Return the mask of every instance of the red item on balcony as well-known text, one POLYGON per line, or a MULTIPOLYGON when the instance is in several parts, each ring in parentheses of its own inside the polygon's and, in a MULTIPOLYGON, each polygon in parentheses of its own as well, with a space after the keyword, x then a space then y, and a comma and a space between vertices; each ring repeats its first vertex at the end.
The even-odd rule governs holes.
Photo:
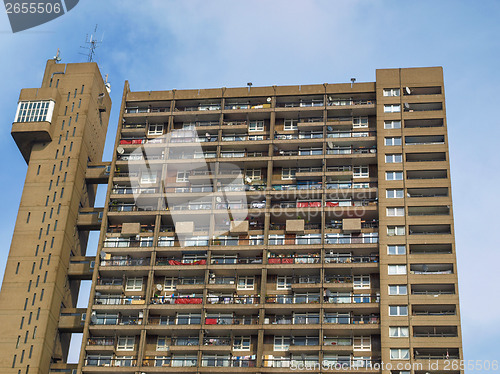
POLYGON ((309 207, 321 207, 321 202, 317 201, 319 202, 311 202, 309 203, 309 207))
POLYGON ((328 207, 332 207, 339 206, 339 203, 337 202, 326 202, 326 206, 328 207))
POLYGON ((281 263, 284 264, 292 264, 294 263, 294 259, 292 258, 282 258, 282 259, 281 263))
POLYGON ((309 203, 307 202, 297 202, 297 207, 299 208, 308 207, 309 205, 309 203))
POLYGON ((176 299, 175 300, 175 304, 202 304, 202 298, 178 298, 176 299))
POLYGON ((132 144, 142 144, 143 142, 143 140, 141 139, 133 139, 131 143, 132 144))
POLYGON ((268 261, 269 264, 277 264, 281 263, 281 259, 279 258, 269 258, 268 261))
POLYGON ((121 139, 120 142, 120 144, 132 144, 132 140, 125 139, 121 139))
POLYGON ((206 318, 205 323, 205 324, 210 325, 216 325, 217 323, 217 319, 215 318, 206 318))

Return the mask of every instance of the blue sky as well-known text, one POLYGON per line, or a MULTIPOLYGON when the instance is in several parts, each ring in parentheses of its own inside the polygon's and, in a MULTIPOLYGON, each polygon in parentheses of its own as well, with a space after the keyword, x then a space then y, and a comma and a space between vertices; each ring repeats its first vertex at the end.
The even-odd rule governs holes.
POLYGON ((484 360, 499 359, 500 327, 498 320, 500 305, 497 289, 500 280, 498 244, 495 235, 499 202, 491 194, 500 184, 500 176, 494 173, 500 160, 498 146, 490 141, 500 135, 496 98, 500 80, 499 67, 500 55, 500 1, 428 0, 412 1, 390 0, 274 0, 270 1, 128 0, 82 0, 71 12, 47 24, 12 35, 6 14, 0 10, 0 70, 2 74, 0 89, 0 164, 8 182, 0 184, 0 195, 4 197, 0 228, 0 271, 2 277, 27 167, 10 134, 20 88, 39 87, 46 62, 60 47, 63 62, 84 62, 81 46, 97 24, 99 38, 104 32, 104 41, 97 51, 97 60, 103 74, 109 74, 112 90, 113 109, 104 159, 110 160, 124 80, 129 80, 133 90, 151 90, 243 86, 252 81, 254 86, 349 82, 352 76, 359 81, 375 81, 375 68, 444 66, 459 278, 464 349, 465 359, 484 360))

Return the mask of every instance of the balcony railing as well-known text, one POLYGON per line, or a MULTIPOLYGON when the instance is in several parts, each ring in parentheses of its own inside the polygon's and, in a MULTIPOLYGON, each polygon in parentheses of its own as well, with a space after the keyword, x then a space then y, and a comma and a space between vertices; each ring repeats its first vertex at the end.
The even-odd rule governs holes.
POLYGON ((113 317, 105 316, 107 317, 100 317, 98 314, 95 321, 91 320, 91 324, 96 326, 101 325, 141 325, 142 323, 142 318, 137 317, 133 316, 113 317))
POLYGON ((368 294, 352 294, 350 295, 332 295, 328 296, 328 295, 324 297, 324 302, 332 304, 347 304, 368 303, 379 303, 379 295, 373 294, 372 295, 368 294))
POLYGON ((343 147, 339 148, 327 149, 327 155, 335 155, 356 154, 370 154, 377 153, 377 151, 376 147, 367 148, 365 147, 353 148, 355 147, 343 147))
POLYGON ((99 278, 98 277, 96 285, 111 286, 123 286, 124 283, 123 278, 99 278))
POLYGON ((324 319, 324 323, 329 324, 376 324, 380 323, 380 317, 377 315, 372 315, 366 316, 362 315, 354 316, 333 315, 329 316, 330 315, 325 315, 324 319))
POLYGON ((317 264, 321 262, 321 258, 319 254, 318 255, 312 256, 306 256, 308 255, 302 256, 298 255, 294 256, 284 257, 269 257, 268 260, 268 264, 274 265, 279 264, 317 264))
POLYGON ((206 301, 207 299, 207 304, 258 304, 260 301, 260 296, 226 296, 208 295, 206 301))
POLYGON ((88 356, 85 361, 85 366, 112 367, 131 367, 136 366, 136 362, 137 362, 136 358, 126 358, 122 359, 116 358, 109 358, 101 356, 96 356, 94 359, 92 356, 88 356))
POLYGON ((232 343, 232 339, 229 337, 204 337, 203 340, 203 345, 208 346, 230 346, 232 343))
POLYGON ((140 304, 144 304, 145 302, 144 296, 130 296, 108 295, 102 295, 100 296, 96 296, 94 300, 94 305, 125 305, 140 304))
POLYGON ((112 258, 108 260, 101 260, 100 262, 100 266, 148 266, 150 263, 150 258, 140 258, 118 259, 114 259, 112 258))
POLYGON ((188 318, 184 318, 172 316, 152 316, 154 317, 149 317, 148 324, 155 325, 201 325, 201 316, 191 316, 188 318))
POLYGON ((92 346, 114 346, 115 342, 115 338, 113 337, 92 337, 88 339, 87 344, 87 345, 92 346))
POLYGON ((202 304, 203 302, 203 296, 201 295, 195 295, 193 296, 164 296, 154 297, 150 299, 151 304, 202 304))
POLYGON ((233 317, 215 317, 207 316, 205 319, 205 324, 208 325, 253 325, 258 324, 259 318, 258 316, 250 315, 249 316, 233 317))
POLYGON ((207 260, 202 258, 201 259, 191 260, 187 260, 180 258, 157 258, 156 261, 156 265, 159 266, 164 266, 169 265, 173 266, 180 265, 188 266, 197 265, 205 265, 207 264, 207 260))

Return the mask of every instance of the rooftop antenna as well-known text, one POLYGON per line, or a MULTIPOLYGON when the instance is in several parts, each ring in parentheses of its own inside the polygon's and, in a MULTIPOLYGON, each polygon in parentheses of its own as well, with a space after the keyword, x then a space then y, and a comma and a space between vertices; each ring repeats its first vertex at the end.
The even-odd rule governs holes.
POLYGON ((353 88, 353 84, 355 83, 356 79, 357 78, 351 78, 351 88, 353 88))
POLYGON ((253 84, 252 82, 248 82, 247 84, 248 88, 248 90, 249 92, 253 84))
POLYGON ((56 56, 53 57, 53 59, 56 63, 61 61, 60 53, 60 49, 58 47, 56 56))
POLYGON ((100 44, 102 44, 103 39, 101 36, 101 41, 97 40, 96 36, 95 35, 93 35, 97 33, 98 24, 95 27, 94 33, 89 36, 87 33, 86 38, 86 43, 85 41, 86 46, 82 46, 79 48, 87 49, 89 53, 79 53, 85 56, 87 56, 87 62, 92 62, 94 61, 95 53, 96 49, 98 48, 100 44))

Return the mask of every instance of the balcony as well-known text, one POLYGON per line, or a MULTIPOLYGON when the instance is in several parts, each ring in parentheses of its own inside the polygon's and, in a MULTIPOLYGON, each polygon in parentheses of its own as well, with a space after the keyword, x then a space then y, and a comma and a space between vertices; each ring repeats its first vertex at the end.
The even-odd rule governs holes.
POLYGON ((223 295, 218 295, 208 294, 206 300, 207 304, 219 304, 217 305, 224 304, 259 304, 260 300, 260 296, 256 295, 229 296, 223 295))
POLYGON ((173 258, 158 257, 155 264, 158 266, 189 266, 204 265, 208 264, 206 258, 194 259, 187 259, 177 258, 171 257, 173 258))
POLYGON ((348 313, 325 313, 324 320, 324 324, 344 324, 355 325, 376 324, 380 324, 380 316, 375 314, 367 315, 352 315, 348 313))
POLYGON ((379 303, 380 296, 377 294, 338 294, 332 293, 327 290, 324 300, 325 303, 334 304, 349 304, 370 303, 379 303))
POLYGON ((460 354, 458 348, 413 348, 414 355, 414 359, 419 360, 443 360, 460 359, 460 354))
POLYGON ((172 304, 180 304, 184 305, 189 304, 203 304, 203 295, 198 295, 194 294, 196 295, 191 295, 187 296, 187 295, 176 296, 170 295, 172 296, 163 296, 155 297, 151 298, 150 303, 155 305, 172 304))
POLYGON ((410 235, 447 235, 451 234, 451 227, 452 226, 444 224, 446 225, 410 225, 409 227, 409 231, 410 235))
POLYGON ((141 305, 145 304, 145 300, 144 296, 131 296, 109 295, 100 295, 95 297, 94 301, 94 305, 141 305))
POLYGON ((413 336, 417 338, 423 337, 424 338, 441 338, 458 337, 458 330, 456 326, 413 326, 413 336))
POLYGON ((109 179, 110 172, 110 168, 111 162, 103 162, 105 163, 93 164, 88 164, 86 172, 85 178, 89 184, 107 184, 109 179))
POLYGON ((121 267, 128 266, 149 266, 150 264, 150 258, 124 258, 120 256, 118 257, 112 257, 109 259, 105 259, 100 261, 100 266, 103 267, 113 267, 117 266, 121 267))

